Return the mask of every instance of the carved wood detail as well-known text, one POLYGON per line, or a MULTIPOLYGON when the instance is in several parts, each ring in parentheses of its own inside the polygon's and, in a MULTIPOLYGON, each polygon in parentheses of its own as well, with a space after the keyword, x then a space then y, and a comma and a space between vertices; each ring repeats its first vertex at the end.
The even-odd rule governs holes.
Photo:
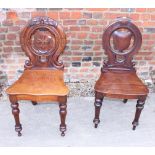
POLYGON ((137 26, 132 23, 129 18, 118 18, 116 21, 106 28, 106 29, 103 35, 103 42, 102 42, 105 53, 108 57, 108 60, 104 62, 104 64, 102 70, 104 72, 108 70, 123 71, 135 71, 134 65, 136 65, 132 62, 133 56, 133 55, 137 53, 141 46, 142 41, 142 37, 140 31, 137 27, 137 26), (132 40, 133 38, 133 42, 132 40))
POLYGON ((143 110, 146 98, 146 96, 142 97, 141 97, 137 100, 136 109, 135 117, 132 123, 133 125, 133 130, 137 129, 136 128, 139 124, 139 120, 142 110, 143 110))
POLYGON ((67 95, 69 91, 68 87, 64 84, 64 76, 63 63, 58 60, 64 49, 66 44, 66 37, 60 25, 54 20, 47 17, 36 17, 31 20, 23 30, 20 37, 21 46, 24 51, 29 58, 25 63, 25 69, 23 73, 19 79, 6 90, 6 91, 9 96, 11 104, 12 110, 15 120, 15 129, 18 133, 18 136, 21 136, 22 127, 20 123, 19 116, 20 111, 18 107, 18 100, 30 100, 34 106, 39 102, 46 101, 55 101, 59 102, 60 110, 60 116, 61 122, 60 127, 61 135, 63 136, 65 135, 66 127, 65 120, 67 112, 67 95))
POLYGON ((134 54, 136 54, 140 48, 142 43, 142 36, 139 29, 138 30, 137 26, 132 23, 130 19, 123 17, 125 18, 119 18, 113 23, 109 26, 108 26, 103 34, 103 40, 102 44, 105 51, 105 53, 108 57, 108 60, 104 62, 103 67, 102 67, 100 76, 95 85, 95 116, 94 120, 95 128, 97 127, 100 121, 99 116, 103 97, 108 97, 113 98, 124 99, 123 102, 125 103, 130 99, 138 99, 138 101, 136 107, 136 111, 134 120, 132 124, 133 126, 133 130, 135 130, 142 110, 144 106, 145 100, 148 94, 149 90, 139 78, 136 73, 136 71, 134 67, 134 63, 132 62, 134 54))
POLYGON ((19 105, 17 101, 16 96, 12 95, 9 95, 9 99, 11 103, 12 113, 14 115, 15 121, 15 130, 18 134, 18 136, 19 136, 23 135, 21 134, 22 128, 22 126, 20 122, 19 115, 20 111, 18 107, 19 105))
POLYGON ((24 50, 26 54, 29 58, 30 59, 25 62, 25 68, 28 69, 36 69, 34 68, 45 69, 45 68, 52 69, 54 68, 59 69, 63 69, 63 63, 59 61, 58 60, 58 59, 60 55, 63 51, 65 47, 66 43, 66 37, 61 27, 55 20, 51 19, 48 17, 36 17, 31 20, 30 20, 28 24, 23 30, 21 34, 20 40, 23 51, 24 50))
POLYGON ((60 111, 59 111, 61 122, 60 126, 61 136, 65 136, 66 126, 65 122, 67 111, 67 103, 66 105, 67 101, 67 96, 63 96, 65 97, 59 97, 59 105, 60 111))
POLYGON ((99 114, 100 116, 100 111, 102 104, 103 98, 104 98, 103 94, 96 91, 95 92, 95 104, 94 102, 95 110, 95 117, 93 121, 93 122, 95 126, 95 128, 97 128, 99 123, 100 123, 99 114))

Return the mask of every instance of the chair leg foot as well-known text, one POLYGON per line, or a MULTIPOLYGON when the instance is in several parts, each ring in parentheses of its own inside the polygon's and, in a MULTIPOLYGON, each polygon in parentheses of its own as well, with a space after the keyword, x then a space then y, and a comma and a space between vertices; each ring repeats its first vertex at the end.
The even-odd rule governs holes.
POLYGON ((22 136, 21 132, 18 132, 18 137, 21 137, 22 136))
POLYGON ((19 130, 18 135, 19 138, 20 136, 21 138, 22 134, 19 130))
POLYGON ((23 135, 21 134, 22 128, 22 126, 20 122, 19 115, 20 111, 18 107, 19 105, 17 101, 15 96, 11 96, 10 94, 9 98, 11 103, 12 113, 14 115, 15 123, 15 130, 18 134, 18 136, 19 136, 23 135))
POLYGON ((100 116, 100 111, 102 104, 103 98, 103 94, 99 93, 100 92, 95 92, 95 104, 94 102, 95 108, 95 117, 93 121, 95 129, 96 127, 97 129, 99 122, 100 124, 99 114, 100 116))
POLYGON ((97 124, 94 123, 94 128, 97 128, 99 123, 97 124))
POLYGON ((123 102, 123 103, 127 103, 128 99, 124 99, 123 102))
POLYGON ((66 105, 67 101, 67 96, 63 96, 65 97, 60 97, 60 100, 59 103, 60 101, 59 105, 60 111, 59 110, 61 122, 60 127, 61 136, 65 136, 66 126, 65 122, 67 111, 67 103, 66 105))
POLYGON ((21 134, 22 126, 20 123, 19 125, 15 125, 15 130, 18 134, 19 137, 23 135, 21 134))
POLYGON ((38 103, 34 101, 31 101, 33 105, 37 105, 38 103))
POLYGON ((136 130, 136 126, 137 127, 139 123, 137 122, 132 122, 133 128, 132 126, 132 130, 136 130))
POLYGON ((61 136, 64 137, 65 135, 64 131, 63 133, 62 131, 61 136))
POLYGON ((132 129, 135 130, 136 128, 139 124, 139 120, 142 110, 143 110, 146 98, 146 96, 137 100, 136 108, 135 117, 132 123, 133 127, 132 129))
POLYGON ((136 126, 132 126, 134 127, 131 129, 135 130, 136 128, 136 126))
POLYGON ((61 136, 64 137, 65 136, 66 126, 62 126, 60 125, 61 136))

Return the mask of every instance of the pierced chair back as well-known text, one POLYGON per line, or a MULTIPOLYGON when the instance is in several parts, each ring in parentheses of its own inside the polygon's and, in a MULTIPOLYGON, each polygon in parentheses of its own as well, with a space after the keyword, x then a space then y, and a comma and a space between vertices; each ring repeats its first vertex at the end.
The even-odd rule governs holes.
POLYGON ((139 29, 138 29, 136 25, 133 24, 129 18, 118 18, 115 23, 113 23, 109 26, 106 29, 103 35, 103 40, 102 42, 105 53, 108 57, 108 61, 106 62, 104 62, 104 67, 103 65, 102 71, 112 70, 115 71, 135 71, 134 66, 135 65, 132 61, 133 57, 133 55, 137 53, 141 46, 142 42, 142 36, 139 29))
POLYGON ((60 25, 54 20, 48 17, 36 17, 31 20, 22 32, 20 37, 21 45, 21 46, 23 50, 29 58, 30 59, 25 62, 25 68, 28 69, 33 69, 37 68, 44 69, 52 69, 54 68, 59 69, 63 69, 63 63, 58 61, 58 59, 60 55, 63 51, 65 47, 66 43, 66 37, 60 25))

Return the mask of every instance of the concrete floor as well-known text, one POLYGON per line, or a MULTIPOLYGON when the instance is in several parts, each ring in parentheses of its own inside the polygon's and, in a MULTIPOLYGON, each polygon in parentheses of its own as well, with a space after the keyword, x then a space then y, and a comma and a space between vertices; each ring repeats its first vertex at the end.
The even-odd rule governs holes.
POLYGON ((140 119, 140 124, 134 132, 131 128, 132 128, 131 123, 134 117, 136 101, 134 100, 129 100, 127 104, 123 104, 121 100, 114 100, 106 98, 103 103, 101 111, 101 123, 97 129, 94 128, 92 122, 94 115, 94 97, 77 97, 68 99, 68 111, 66 123, 67 123, 67 130, 65 138, 60 136, 59 127, 60 120, 59 115, 59 108, 57 103, 41 103, 34 107, 30 102, 26 101, 21 101, 19 105, 21 111, 20 115, 21 121, 23 128, 22 133, 22 137, 18 137, 14 129, 14 119, 11 113, 10 102, 6 99, 0 100, 0 146, 27 146, 31 147, 36 146, 40 147, 45 146, 69 146, 67 147, 76 146, 139 146, 155 146, 155 94, 151 93, 148 98, 140 119))

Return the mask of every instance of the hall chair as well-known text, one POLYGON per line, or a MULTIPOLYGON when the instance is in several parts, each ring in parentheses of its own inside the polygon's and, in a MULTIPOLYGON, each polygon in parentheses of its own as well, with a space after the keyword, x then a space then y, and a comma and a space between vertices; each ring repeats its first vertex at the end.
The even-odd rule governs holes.
MULTIPOLYGON (((57 101, 59 104, 60 112, 59 110, 61 122, 60 126, 61 136, 65 136, 66 127, 65 120, 67 112, 67 95, 69 91, 68 87, 65 85, 63 76, 64 72, 64 66, 62 62, 58 60, 64 49, 66 44, 66 37, 60 25, 54 20, 47 17, 36 17, 29 21, 29 22, 25 28, 21 31, 20 40, 21 46, 26 55, 30 59, 25 61, 24 71, 20 78, 6 90, 10 100, 12 109, 12 113, 15 119, 15 131, 18 132, 18 136, 22 136, 21 135, 22 126, 20 122, 19 113, 20 112, 18 102, 20 100, 30 100, 34 106, 39 102, 46 101, 57 101)), ((32 115, 34 114, 29 114, 32 115)))
POLYGON ((137 125, 138 125, 139 119, 141 112, 144 107, 145 101, 149 91, 148 90, 147 86, 143 84, 143 83, 136 74, 135 63, 133 63, 133 55, 137 53, 141 47, 142 41, 142 36, 140 31, 135 24, 133 24, 129 18, 122 17, 124 18, 117 18, 116 21, 106 28, 103 34, 102 42, 103 48, 107 57, 107 61, 104 61, 100 76, 96 83, 94 88, 95 90, 95 116, 93 122, 96 129, 100 121, 99 117, 103 99, 105 97, 121 99, 124 99, 123 102, 126 103, 128 99, 137 99, 136 110, 134 119, 132 123, 133 127, 133 130, 135 130, 137 125))

